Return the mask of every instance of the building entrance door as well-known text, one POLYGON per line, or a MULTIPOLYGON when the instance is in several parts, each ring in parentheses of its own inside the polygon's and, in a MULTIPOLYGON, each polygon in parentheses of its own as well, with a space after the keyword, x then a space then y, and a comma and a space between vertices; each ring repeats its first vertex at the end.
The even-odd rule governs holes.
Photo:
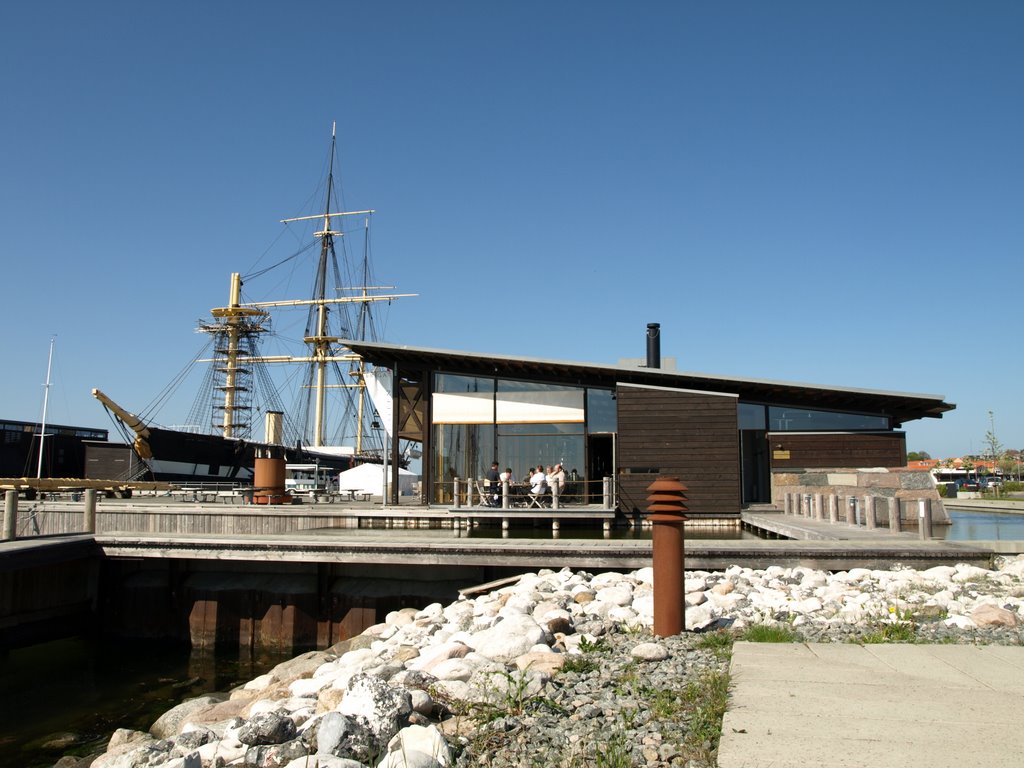
POLYGON ((771 503, 770 471, 767 432, 763 430, 740 430, 741 439, 742 504, 771 503))
POLYGON ((585 503, 601 503, 603 496, 603 478, 614 475, 614 434, 603 433, 587 435, 587 462, 585 503))

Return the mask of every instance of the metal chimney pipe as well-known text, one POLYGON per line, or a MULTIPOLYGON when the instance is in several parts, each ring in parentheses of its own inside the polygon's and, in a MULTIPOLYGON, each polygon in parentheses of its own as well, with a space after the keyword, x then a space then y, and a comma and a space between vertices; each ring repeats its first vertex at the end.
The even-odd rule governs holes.
POLYGON ((281 445, 283 438, 283 413, 278 411, 267 411, 265 415, 264 427, 265 435, 265 442, 272 445, 281 445))
POLYGON ((660 368, 661 363, 660 360, 661 355, 660 350, 660 323, 647 323, 647 368, 660 368))

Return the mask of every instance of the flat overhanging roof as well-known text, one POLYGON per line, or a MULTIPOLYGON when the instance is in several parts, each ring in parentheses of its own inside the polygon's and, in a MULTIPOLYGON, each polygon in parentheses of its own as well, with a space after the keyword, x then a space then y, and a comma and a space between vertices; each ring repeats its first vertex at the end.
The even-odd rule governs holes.
POLYGON ((633 384, 732 394, 745 401, 811 409, 834 410, 889 415, 898 424, 926 417, 938 418, 955 408, 940 395, 905 393, 722 376, 637 367, 607 365, 474 353, 371 342, 343 340, 341 343, 368 362, 387 368, 411 368, 437 370, 455 374, 490 376, 576 385, 612 388, 617 384, 633 384))

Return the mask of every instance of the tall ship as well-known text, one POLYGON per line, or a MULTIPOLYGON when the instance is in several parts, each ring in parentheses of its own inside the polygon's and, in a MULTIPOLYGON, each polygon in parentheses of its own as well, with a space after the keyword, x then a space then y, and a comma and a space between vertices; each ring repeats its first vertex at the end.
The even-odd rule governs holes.
POLYGON ((333 128, 323 195, 323 212, 281 220, 286 227, 307 230, 298 250, 273 265, 246 275, 231 273, 227 305, 212 309, 196 330, 208 339, 205 347, 188 366, 205 365, 204 379, 184 427, 159 425, 154 414, 187 376, 188 368, 144 411, 132 412, 98 389, 92 390, 138 458, 127 480, 153 479, 175 482, 251 482, 256 454, 283 457, 288 463, 305 465, 329 472, 341 471, 363 462, 381 463, 390 421, 390 372, 370 369, 338 341, 342 339, 378 340, 378 322, 373 309, 377 304, 415 295, 392 293, 393 286, 373 285, 370 252, 370 223, 374 210, 334 211, 340 196, 335 187, 336 133, 333 128), (318 248, 310 298, 246 302, 242 287, 257 280, 275 279, 277 270, 295 270, 304 255, 309 261, 318 248), (275 328, 275 315, 305 313, 301 339, 289 339, 275 328), (277 354, 263 353, 268 339, 295 350, 277 354), (362 246, 355 254, 349 242, 361 239, 362 246), (285 407, 285 392, 291 390, 291 408, 285 407), (287 368, 284 377, 273 373, 287 368))

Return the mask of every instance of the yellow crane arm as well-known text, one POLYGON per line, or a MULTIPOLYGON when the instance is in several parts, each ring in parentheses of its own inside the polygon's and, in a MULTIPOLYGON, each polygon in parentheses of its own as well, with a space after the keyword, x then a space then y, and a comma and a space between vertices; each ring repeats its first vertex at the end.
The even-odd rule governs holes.
POLYGON ((152 452, 148 440, 150 433, 148 426, 137 416, 121 407, 97 388, 92 388, 92 395, 98 400, 110 411, 127 427, 135 432, 136 436, 133 445, 135 451, 143 459, 152 459, 152 452))

